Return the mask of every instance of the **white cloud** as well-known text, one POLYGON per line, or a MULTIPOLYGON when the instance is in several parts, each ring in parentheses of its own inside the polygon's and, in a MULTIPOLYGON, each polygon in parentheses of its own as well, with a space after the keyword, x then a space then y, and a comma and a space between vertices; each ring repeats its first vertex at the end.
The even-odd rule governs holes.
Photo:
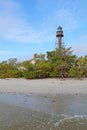
POLYGON ((10 57, 11 58, 17 57, 17 53, 14 52, 9 50, 0 50, 0 62, 2 61, 6 61, 5 60, 7 61, 10 57))
POLYGON ((29 23, 29 21, 27 22, 24 18, 23 20, 22 13, 19 6, 17 6, 17 4, 9 0, 7 3, 5 0, 1 3, 0 1, 0 5, 4 6, 3 7, 1 11, 0 12, 0 37, 3 37, 4 39, 15 40, 13 41, 24 42, 28 42, 26 43, 33 42, 39 42, 39 43, 41 42, 40 39, 42 36, 43 35, 42 32, 38 31, 34 29, 33 28, 29 23), (20 12, 20 17, 19 14, 16 13, 19 12, 20 12), (12 11, 12 10, 16 10, 17 11, 12 11))
MULTIPOLYGON (((36 30, 38 29, 33 28, 33 27, 32 23, 31 23, 24 18, 22 14, 23 13, 19 4, 10 0, 3 0, 3 2, 0 1, 0 5, 4 8, 1 8, 0 13, 0 37, 3 37, 4 39, 13 40, 19 42, 34 43, 39 44, 47 42, 52 42, 55 38, 56 37, 55 35, 57 26, 59 26, 61 24, 64 28, 64 29, 68 31, 72 31, 73 29, 77 28, 79 24, 78 23, 75 17, 72 12, 72 10, 68 9, 57 9, 57 8, 53 10, 52 14, 48 15, 47 14, 45 18, 43 18, 43 22, 41 23, 41 27, 43 28, 36 30)), ((39 1, 41 5, 42 2, 39 1)), ((49 3, 51 1, 47 2, 49 3)), ((44 0, 42 1, 44 2, 44 0)), ((47 3, 46 0, 45 1, 47 3)))
POLYGON ((80 36, 76 39, 75 40, 73 43, 73 45, 72 45, 74 50, 77 54, 81 56, 82 55, 87 55, 87 35, 82 35, 80 36))
MULTIPOLYGON (((50 33, 50 28, 48 32, 47 28, 46 21, 42 21, 45 23, 45 27, 46 28, 42 27, 42 29, 37 29, 33 28, 33 25, 23 17, 21 7, 16 3, 11 0, 5 1, 7 0, 3 0, 3 2, 0 2, 0 4, 2 7, 2 8, 0 12, 0 36, 1 38, 9 40, 14 41, 25 43, 31 43, 42 44, 46 42, 50 42, 54 39, 55 35, 55 34, 50 33)), ((43 26, 43 22, 42 25, 43 26)))
POLYGON ((23 13, 21 9, 20 5, 19 5, 11 0, 3 0, 3 2, 0 1, 0 5, 2 5, 2 10, 0 12, 0 36, 6 39, 12 40, 20 42, 35 43, 43 43, 48 41, 50 42, 54 40, 55 36, 55 35, 54 33, 53 35, 54 29, 56 33, 56 26, 60 24, 62 24, 63 25, 65 29, 71 30, 78 26, 78 23, 74 17, 71 11, 71 10, 62 9, 54 11, 53 12, 52 14, 47 16, 46 19, 43 20, 42 25, 42 29, 39 28, 38 30, 34 28, 32 24, 24 18, 21 17, 23 17, 22 14, 23 13), (48 27, 48 31, 47 29, 48 27))
POLYGON ((18 8, 19 7, 17 3, 11 0, 4 0, 0 1, 0 6, 1 4, 3 8, 9 8, 7 9, 14 8, 18 8))
POLYGON ((5 50, 0 50, 0 56, 3 56, 11 54, 12 52, 5 50))
POLYGON ((73 14, 71 9, 61 9, 55 12, 55 17, 57 17, 58 21, 59 24, 63 24, 62 25, 67 32, 72 32, 72 31, 80 26, 78 21, 75 16, 74 13, 73 14))

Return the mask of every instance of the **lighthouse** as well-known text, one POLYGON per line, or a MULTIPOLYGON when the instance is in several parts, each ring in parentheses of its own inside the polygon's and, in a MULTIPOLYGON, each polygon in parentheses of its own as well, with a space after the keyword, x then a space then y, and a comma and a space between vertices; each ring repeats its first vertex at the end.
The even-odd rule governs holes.
POLYGON ((58 37, 58 48, 61 48, 62 42, 62 38, 64 35, 62 29, 62 27, 60 26, 57 28, 56 37, 58 37))

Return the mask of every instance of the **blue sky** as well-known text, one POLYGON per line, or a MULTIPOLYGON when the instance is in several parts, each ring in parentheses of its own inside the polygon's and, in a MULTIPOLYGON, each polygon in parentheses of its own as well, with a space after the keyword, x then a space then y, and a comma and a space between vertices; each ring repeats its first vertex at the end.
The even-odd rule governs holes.
POLYGON ((55 49, 57 47, 56 43, 57 41, 56 34, 57 28, 60 24, 63 28, 64 35, 63 42, 65 43, 66 47, 71 47, 78 56, 83 55, 87 55, 87 0, 36 0, 0 0, 0 61, 4 60, 8 60, 10 58, 15 58, 15 57, 19 60, 24 60, 33 58, 34 53, 46 53, 47 51, 51 51, 55 49))

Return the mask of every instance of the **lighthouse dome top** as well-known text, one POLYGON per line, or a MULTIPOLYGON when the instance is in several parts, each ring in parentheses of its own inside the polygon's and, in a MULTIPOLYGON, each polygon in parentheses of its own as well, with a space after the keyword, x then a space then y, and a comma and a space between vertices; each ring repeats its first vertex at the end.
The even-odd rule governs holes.
POLYGON ((62 31, 62 27, 60 26, 56 29, 58 29, 58 31, 62 31))

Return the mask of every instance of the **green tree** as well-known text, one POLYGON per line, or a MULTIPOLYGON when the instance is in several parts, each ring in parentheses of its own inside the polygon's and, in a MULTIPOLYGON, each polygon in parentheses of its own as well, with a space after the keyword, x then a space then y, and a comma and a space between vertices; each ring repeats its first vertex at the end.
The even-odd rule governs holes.
POLYGON ((79 57, 76 63, 76 66, 83 72, 83 76, 87 77, 87 56, 81 57, 83 56, 79 57))
POLYGON ((72 54, 74 53, 71 53, 74 51, 71 50, 71 46, 70 48, 66 48, 62 47, 58 49, 55 49, 55 51, 49 52, 47 52, 47 55, 48 61, 52 63, 53 65, 53 69, 54 71, 56 67, 56 71, 55 72, 57 73, 53 74, 63 78, 67 76, 68 75, 68 71, 71 66, 74 66, 76 60, 76 56, 72 54))
POLYGON ((44 78, 49 77, 50 72, 52 67, 51 68, 50 62, 46 61, 41 61, 39 62, 38 62, 37 66, 37 70, 38 70, 40 75, 39 76, 39 77, 44 78))

